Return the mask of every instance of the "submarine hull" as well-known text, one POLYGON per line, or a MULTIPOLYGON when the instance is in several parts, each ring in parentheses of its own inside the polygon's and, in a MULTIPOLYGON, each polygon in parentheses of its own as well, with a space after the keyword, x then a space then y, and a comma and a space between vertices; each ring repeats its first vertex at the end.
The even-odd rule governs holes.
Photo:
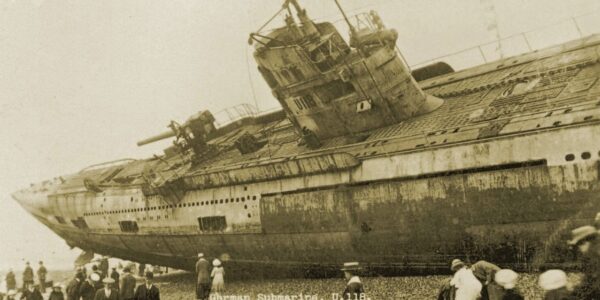
MULTIPOLYGON (((363 161, 350 169, 294 178, 188 191, 181 203, 174 208, 152 209, 161 206, 160 199, 142 197, 147 211, 125 214, 115 209, 98 216, 92 215, 86 229, 79 229, 69 224, 55 224, 49 211, 69 208, 70 194, 48 198, 41 192, 33 192, 46 200, 20 201, 42 222, 73 246, 103 254, 146 263, 193 270, 196 253, 202 252, 209 257, 223 259, 232 266, 250 270, 265 268, 288 270, 291 277, 332 272, 344 261, 359 261, 376 274, 427 273, 443 271, 452 259, 458 257, 472 261, 484 259, 519 270, 528 270, 553 267, 569 268, 573 264, 574 256, 565 243, 572 227, 591 222, 600 207, 599 166, 600 142, 582 137, 600 135, 600 125, 585 125, 551 130, 529 134, 397 155, 382 156, 363 161), (201 231, 201 219, 208 209, 212 215, 227 216, 227 230, 201 231), (112 223, 119 219, 137 219, 140 227, 136 233, 126 233, 112 223), (216 197, 224 188, 231 193, 226 202, 216 197), (449 157, 462 157, 459 163, 449 157)), ((134 205, 141 191, 122 190, 93 196, 91 206, 110 205, 111 200, 134 205)), ((24 193, 15 198, 23 200, 24 193)))

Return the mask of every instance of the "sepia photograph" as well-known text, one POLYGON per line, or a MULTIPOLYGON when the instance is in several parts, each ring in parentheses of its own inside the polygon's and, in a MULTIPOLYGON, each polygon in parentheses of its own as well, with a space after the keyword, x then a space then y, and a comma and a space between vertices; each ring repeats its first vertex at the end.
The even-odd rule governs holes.
POLYGON ((0 189, 0 300, 375 300, 384 299, 491 300, 600 300, 600 0, 0 0, 0 189))

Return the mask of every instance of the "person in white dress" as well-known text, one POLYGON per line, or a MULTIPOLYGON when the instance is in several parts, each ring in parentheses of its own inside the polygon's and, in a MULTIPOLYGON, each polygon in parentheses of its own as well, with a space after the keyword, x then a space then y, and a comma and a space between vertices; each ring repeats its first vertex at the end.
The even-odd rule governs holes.
POLYGON ((216 293, 220 293, 224 291, 224 276, 225 272, 223 268, 219 259, 216 259, 212 261, 213 267, 211 274, 212 282, 212 286, 211 291, 215 292, 216 293))
POLYGON ((457 259, 452 262, 452 267, 453 271, 457 270, 450 283, 451 285, 456 287, 455 300, 477 300, 480 296, 482 288, 481 282, 476 278, 471 270, 460 260, 457 259))

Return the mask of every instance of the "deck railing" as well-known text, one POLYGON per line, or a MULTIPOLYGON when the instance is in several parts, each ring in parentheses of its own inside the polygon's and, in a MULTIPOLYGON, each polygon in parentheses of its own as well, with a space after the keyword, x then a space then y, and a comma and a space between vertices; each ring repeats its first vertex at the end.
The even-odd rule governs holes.
POLYGON ((504 58, 529 52, 583 37, 600 32, 600 10, 585 14, 559 21, 559 22, 509 36, 498 40, 485 43, 464 49, 453 53, 419 62, 419 63, 410 64, 412 70, 421 67, 437 62, 443 61, 449 64, 456 70, 460 70, 504 58))

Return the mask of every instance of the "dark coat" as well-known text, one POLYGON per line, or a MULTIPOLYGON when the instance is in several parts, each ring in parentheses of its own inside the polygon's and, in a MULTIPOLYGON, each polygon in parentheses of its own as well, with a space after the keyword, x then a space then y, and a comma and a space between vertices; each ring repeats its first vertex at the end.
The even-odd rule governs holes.
POLYGON ((66 288, 67 300, 79 300, 80 298, 80 293, 79 288, 80 290, 81 283, 77 278, 73 278, 68 284, 66 288))
POLYGON ((501 299, 504 300, 524 300, 524 298, 517 290, 513 289, 505 289, 504 291, 501 299))
POLYGON ((159 289, 154 285, 153 284, 149 290, 148 290, 145 283, 137 287, 135 294, 135 300, 160 300, 160 296, 159 289))
POLYGON ((342 299, 365 299, 363 286, 361 282, 354 282, 350 281, 347 285, 342 295, 342 299))
POLYGON ((106 297, 106 295, 104 289, 104 288, 97 290, 95 294, 94 300, 119 300, 119 295, 117 290, 115 289, 111 289, 111 293, 109 297, 106 297))
POLYGON ((114 281, 115 279, 116 287, 114 288, 119 289, 120 275, 116 270, 113 270, 110 275, 110 276, 114 281))
POLYGON ((122 299, 124 300, 129 299, 133 299, 135 294, 136 280, 130 273, 125 273, 120 279, 120 286, 119 290, 121 298, 122 299))
POLYGON ((34 289, 33 292, 30 292, 29 289, 26 289, 22 294, 20 299, 23 300, 44 300, 42 295, 40 291, 38 289, 34 289))
POLYGON ((102 258, 99 264, 99 270, 101 273, 101 278, 104 278, 108 276, 109 264, 108 259, 106 258, 102 258))
POLYGON ((33 270, 30 266, 26 267, 23 273, 23 281, 26 282, 33 282, 34 278, 33 270))
POLYGON ((6 280, 7 290, 11 290, 16 288, 16 281, 15 274, 12 272, 8 272, 6 276, 6 280))
POLYGON ((96 288, 86 280, 81 283, 80 287, 79 292, 81 299, 82 300, 94 300, 95 295, 96 291, 96 288))
MULTIPOLYGON (((584 275, 579 285, 574 288, 573 294, 574 298, 584 300, 593 299, 595 300, 600 299, 600 272, 597 270, 600 270, 600 256, 593 253, 582 257, 581 261, 583 268, 583 273, 584 275)), ((600 245, 595 244, 593 248, 596 252, 595 247, 600 247, 600 245)))
POLYGON ((64 296, 62 292, 63 291, 58 292, 56 291, 52 291, 49 296, 48 300, 65 300, 64 296))
POLYGON ((37 271, 37 274, 40 281, 45 281, 47 273, 47 270, 43 265, 39 267, 37 271))
POLYGON ((197 283, 209 283, 211 282, 210 273, 210 267, 209 263, 206 259, 202 258, 201 258, 196 262, 197 283))
POLYGON ((544 298, 544 300, 574 300, 573 296, 572 296, 570 291, 565 287, 557 289, 551 290, 545 293, 544 298))

